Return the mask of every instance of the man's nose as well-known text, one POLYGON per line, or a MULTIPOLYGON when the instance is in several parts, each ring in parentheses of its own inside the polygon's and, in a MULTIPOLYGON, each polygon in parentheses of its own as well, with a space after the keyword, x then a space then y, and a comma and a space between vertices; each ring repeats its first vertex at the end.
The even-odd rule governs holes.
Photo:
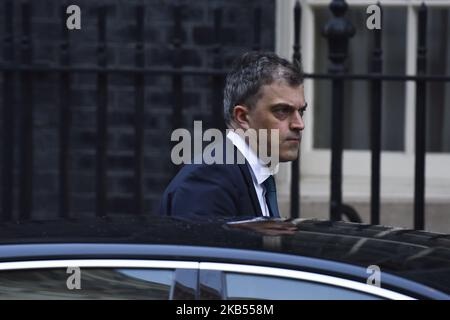
POLYGON ((294 112, 294 114, 292 118, 291 117, 291 122, 290 124, 291 130, 303 130, 305 126, 304 123, 303 119, 300 113, 301 112, 294 112))

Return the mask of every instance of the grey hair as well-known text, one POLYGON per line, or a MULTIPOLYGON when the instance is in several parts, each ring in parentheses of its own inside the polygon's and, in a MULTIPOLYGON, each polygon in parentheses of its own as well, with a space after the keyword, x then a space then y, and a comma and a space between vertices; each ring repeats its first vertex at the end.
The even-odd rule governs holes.
POLYGON ((227 76, 224 91, 224 117, 226 124, 230 123, 233 117, 233 110, 236 105, 244 105, 251 109, 255 105, 259 98, 260 88, 264 85, 269 85, 275 81, 279 80, 283 80, 291 86, 296 86, 303 83, 303 74, 300 62, 292 63, 270 52, 247 52, 234 61, 231 70, 227 76))

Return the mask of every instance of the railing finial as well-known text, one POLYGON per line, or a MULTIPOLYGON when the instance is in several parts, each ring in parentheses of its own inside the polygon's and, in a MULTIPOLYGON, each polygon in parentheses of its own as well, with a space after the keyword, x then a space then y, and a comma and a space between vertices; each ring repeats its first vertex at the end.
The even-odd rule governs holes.
POLYGON ((348 8, 348 6, 345 0, 334 0, 330 3, 329 7, 333 14, 333 16, 324 27, 322 31, 323 36, 328 39, 329 47, 329 58, 331 62, 330 72, 342 72, 344 69, 343 64, 348 54, 348 44, 349 40, 355 33, 355 29, 351 22, 346 18, 344 16, 348 8))

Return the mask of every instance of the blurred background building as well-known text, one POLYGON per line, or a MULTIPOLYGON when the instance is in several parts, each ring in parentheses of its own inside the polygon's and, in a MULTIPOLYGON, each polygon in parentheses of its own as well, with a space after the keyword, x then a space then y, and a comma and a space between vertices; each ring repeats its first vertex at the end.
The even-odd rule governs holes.
MULTIPOLYGON (((426 5, 427 19, 425 23, 426 55, 425 69, 427 75, 448 76, 446 81, 426 83, 425 184, 425 228, 433 231, 450 232, 450 124, 450 85, 448 78, 450 71, 450 34, 449 15, 450 1, 426 1, 392 0, 380 1, 383 15, 381 28, 382 36, 381 44, 382 73, 389 75, 418 75, 417 67, 419 40, 419 12, 422 4, 426 5)), ((380 223, 412 228, 414 224, 416 109, 418 89, 415 81, 382 81, 381 120, 380 201, 380 223)), ((307 79, 305 86, 308 103, 312 106, 306 116, 306 124, 301 154, 301 213, 325 218, 329 216, 330 174, 331 111, 333 107, 330 80, 307 79)), ((343 136, 342 189, 344 201, 354 207, 365 222, 370 221, 371 175, 371 103, 373 99, 370 80, 346 81, 343 114, 343 136)), ((301 48, 304 69, 308 73, 326 73, 329 67, 327 40, 323 36, 321 31, 330 18, 329 1, 312 0, 302 1, 301 48)), ((346 15, 355 29, 355 35, 349 40, 348 57, 346 61, 348 73, 367 74, 371 69, 375 46, 374 31, 366 28, 367 7, 376 1, 348 0, 349 7, 346 15)), ((292 28, 292 19, 281 19, 288 16, 296 1, 278 1, 276 50, 288 57, 292 54, 292 36, 285 36, 292 28)), ((289 198, 289 185, 285 183, 284 200, 289 198)), ((286 176, 280 180, 285 181, 289 174, 286 168, 286 176)))

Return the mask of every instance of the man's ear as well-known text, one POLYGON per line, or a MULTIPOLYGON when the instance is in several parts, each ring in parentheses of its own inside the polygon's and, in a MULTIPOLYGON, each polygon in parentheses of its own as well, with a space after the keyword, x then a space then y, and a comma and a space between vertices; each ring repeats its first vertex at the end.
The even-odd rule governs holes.
POLYGON ((245 106, 240 105, 236 105, 233 110, 233 118, 237 125, 241 128, 245 130, 249 129, 250 126, 248 121, 248 117, 249 109, 245 106))

